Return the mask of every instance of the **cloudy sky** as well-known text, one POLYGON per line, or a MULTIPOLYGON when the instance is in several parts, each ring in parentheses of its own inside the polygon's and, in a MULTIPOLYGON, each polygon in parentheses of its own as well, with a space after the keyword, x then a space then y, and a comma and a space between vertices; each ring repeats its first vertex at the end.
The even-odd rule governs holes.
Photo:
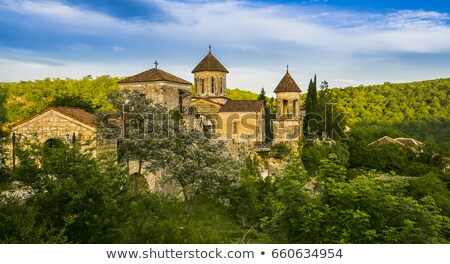
POLYGON ((192 82, 193 76, 190 72, 208 52, 208 45, 212 44, 212 53, 229 69, 228 84, 229 88, 240 88, 258 92, 262 87, 271 92, 285 73, 287 64, 292 75, 304 92, 310 78, 316 73, 319 81, 327 80, 333 88, 352 85, 410 81, 450 77, 450 5, 447 0, 371 0, 367 1, 355 0, 255 1, 229 1, 102 0, 0 0, 0 82, 41 79, 46 77, 77 78, 88 75, 129 76, 153 67, 153 62, 158 59, 160 68, 192 82))

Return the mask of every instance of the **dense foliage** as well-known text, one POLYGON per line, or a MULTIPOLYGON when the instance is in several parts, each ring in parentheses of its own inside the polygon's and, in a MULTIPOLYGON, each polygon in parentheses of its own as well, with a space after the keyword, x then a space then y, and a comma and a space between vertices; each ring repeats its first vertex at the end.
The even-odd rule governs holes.
POLYGON ((68 79, 47 79, 32 81, 24 81, 16 83, 0 83, 0 114, 0 125, 2 126, 5 122, 10 124, 21 120, 41 111, 50 106, 69 106, 80 107, 91 112, 96 109, 107 110, 113 109, 107 100, 107 94, 118 89, 117 83, 119 79, 108 76, 102 76, 94 79, 89 75, 80 80, 68 79))
MULTIPOLYGON (((105 76, 94 79, 87 77, 82 80, 47 80, 0 85, 0 122, 11 123, 37 112, 50 105, 78 106, 90 111, 97 110, 100 122, 108 110, 117 109, 113 119, 129 126, 123 131, 113 122, 102 130, 108 137, 119 139, 119 158, 112 154, 94 158, 83 145, 54 142, 51 146, 20 142, 16 150, 18 164, 13 171, 7 160, 9 154, 8 139, 0 140, 0 243, 450 243, 450 174, 443 171, 442 157, 450 154, 448 116, 449 80, 439 80, 408 84, 387 84, 376 86, 339 89, 328 89, 324 82, 318 92, 317 105, 332 101, 338 110, 349 113, 347 120, 351 128, 346 137, 338 137, 333 140, 305 140, 300 151, 290 149, 287 144, 277 144, 270 153, 252 156, 243 161, 235 161, 222 145, 210 136, 194 131, 185 131, 180 124, 180 116, 133 93, 112 93, 107 99, 106 92, 117 91, 117 79, 105 76), (168 175, 163 181, 173 187, 172 192, 147 192, 138 183, 144 179, 139 174, 129 175, 127 166, 130 161, 137 161, 142 169, 138 172, 164 170, 168 175), (383 136, 400 137, 412 136, 426 143, 422 153, 398 145, 383 145, 369 144, 383 136), (141 134, 143 127, 126 121, 139 119, 139 112, 152 113, 151 127, 167 136, 141 134), (275 165, 279 168, 268 177, 261 177, 261 170, 275 165), (411 108, 417 114, 408 114, 411 108)), ((273 109, 273 100, 260 93, 259 98, 265 100, 267 109, 273 109)), ((236 90, 235 99, 257 99, 258 95, 246 97, 236 90)))

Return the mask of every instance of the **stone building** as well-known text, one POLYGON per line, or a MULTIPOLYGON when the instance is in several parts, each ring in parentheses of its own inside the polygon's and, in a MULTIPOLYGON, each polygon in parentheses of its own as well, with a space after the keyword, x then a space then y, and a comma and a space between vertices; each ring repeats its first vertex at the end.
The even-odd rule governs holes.
POLYGON ((48 143, 52 144, 58 141, 72 142, 77 141, 84 143, 89 142, 89 146, 94 148, 94 155, 113 150, 116 146, 114 142, 96 138, 97 127, 94 115, 78 108, 66 107, 50 107, 45 110, 19 122, 14 124, 11 128, 11 132, 17 141, 26 139, 33 142, 38 142, 44 144, 48 143))
MULTIPOLYGON (((184 116, 187 125, 217 135, 217 139, 226 141, 232 144, 237 143, 257 144, 266 141, 265 130, 265 109, 263 100, 232 100, 227 98, 227 76, 229 72, 215 56, 209 50, 208 54, 191 70, 194 75, 194 81, 193 85, 189 82, 157 68, 157 61, 154 68, 127 78, 119 82, 119 89, 136 91, 157 103, 172 109, 178 109, 184 116)), ((299 98, 301 90, 288 72, 284 76, 274 91, 277 98, 277 110, 276 119, 272 121, 272 125, 275 143, 287 141, 296 143, 301 135, 302 121, 299 98)))
POLYGON ((274 143, 277 143, 287 141, 298 141, 302 133, 302 119, 300 103, 300 95, 301 91, 299 87, 287 70, 286 73, 274 91, 276 95, 276 119, 272 120, 273 137, 274 143))
POLYGON ((240 142, 245 143, 264 141, 264 102, 261 100, 231 100, 226 97, 227 90, 226 85, 226 80, 228 71, 215 57, 210 51, 191 72, 194 74, 194 82, 192 104, 199 116, 200 120, 200 125, 203 130, 217 134, 218 139, 230 141, 234 143, 240 142))
POLYGON ((185 109, 191 106, 191 83, 178 77, 157 68, 158 63, 155 61, 155 68, 153 68, 135 75, 119 81, 119 90, 125 90, 136 91, 156 103, 158 103, 170 109, 177 109, 181 112, 185 109))
MULTIPOLYGON (((229 72, 209 50, 208 54, 204 57, 192 71, 194 75, 194 84, 190 82, 159 69, 157 61, 153 68, 124 79, 119 82, 119 90, 125 90, 138 91, 141 95, 172 110, 178 110, 183 116, 186 125, 193 129, 197 129, 216 134, 218 140, 223 140, 230 144, 246 144, 256 149, 263 141, 266 149, 271 146, 265 135, 265 114, 264 100, 232 100, 227 98, 227 76, 229 72)), ((97 127, 94 115, 80 109, 67 107, 51 107, 12 126, 11 131, 19 137, 33 137, 43 143, 51 139, 71 141, 75 140, 85 142, 92 139, 92 145, 95 149, 95 154, 114 149, 117 143, 96 138, 97 127)), ((275 90, 276 98, 276 119, 272 120, 273 138, 273 143, 286 142, 297 143, 301 133, 302 123, 301 108, 299 98, 301 91, 291 75, 287 71, 275 90)))

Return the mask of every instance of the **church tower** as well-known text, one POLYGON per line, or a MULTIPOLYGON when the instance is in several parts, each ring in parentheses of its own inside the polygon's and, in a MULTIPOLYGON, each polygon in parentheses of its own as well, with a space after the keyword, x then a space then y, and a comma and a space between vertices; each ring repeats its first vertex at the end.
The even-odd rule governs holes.
POLYGON ((192 71, 194 75, 194 98, 204 98, 209 99, 218 103, 223 104, 227 101, 226 94, 226 75, 228 71, 215 57, 211 52, 211 45, 209 48, 209 52, 201 61, 192 71))
POLYGON ((302 134, 302 118, 300 114, 300 96, 301 90, 295 81, 289 73, 288 68, 286 73, 274 91, 276 95, 276 119, 272 120, 273 134, 275 143, 286 141, 298 141, 302 134))

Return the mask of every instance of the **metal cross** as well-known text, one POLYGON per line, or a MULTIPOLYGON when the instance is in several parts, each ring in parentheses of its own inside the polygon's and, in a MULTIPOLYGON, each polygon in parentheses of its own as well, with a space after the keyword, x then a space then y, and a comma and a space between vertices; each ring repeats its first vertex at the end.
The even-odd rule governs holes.
POLYGON ((159 63, 158 63, 156 59, 154 63, 155 65, 155 69, 157 69, 159 63))

